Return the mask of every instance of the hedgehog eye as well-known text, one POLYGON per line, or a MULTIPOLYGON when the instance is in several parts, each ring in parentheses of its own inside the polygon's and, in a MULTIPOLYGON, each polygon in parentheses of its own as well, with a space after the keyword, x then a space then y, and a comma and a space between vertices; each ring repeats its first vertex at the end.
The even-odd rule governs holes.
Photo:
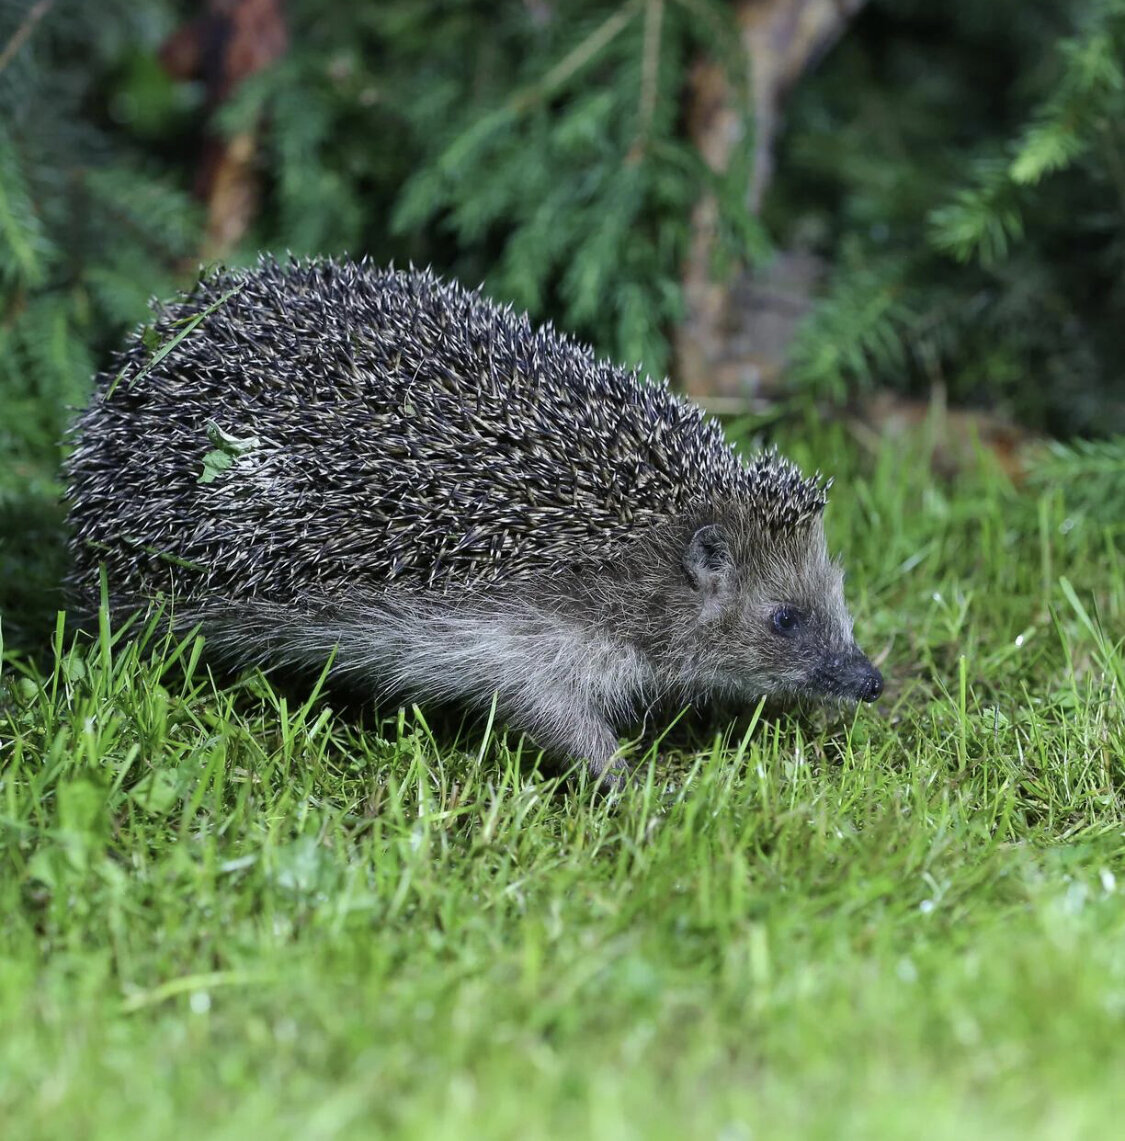
POLYGON ((778 633, 784 635, 791 635, 797 631, 801 624, 801 614, 796 608, 788 605, 783 605, 774 610, 771 616, 771 622, 774 630, 778 633))

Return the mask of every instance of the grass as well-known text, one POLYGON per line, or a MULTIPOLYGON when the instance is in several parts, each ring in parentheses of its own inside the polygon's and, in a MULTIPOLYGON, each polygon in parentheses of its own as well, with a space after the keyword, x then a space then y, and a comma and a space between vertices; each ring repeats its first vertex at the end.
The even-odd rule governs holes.
POLYGON ((45 655, 7 654, 0 722, 0 1113, 8 1137, 336 1137, 501 1138, 1082 1137, 1113 1135, 1125 1110, 1125 677, 1122 533, 1070 512, 1058 493, 1017 490, 987 462, 948 485, 930 475, 923 438, 896 442, 861 458, 841 428, 819 428, 787 449, 838 476, 828 519, 836 548, 844 552, 859 637, 890 677, 886 699, 845 725, 751 714, 713 739, 697 728, 675 735, 642 760, 643 779, 615 806, 593 796, 582 779, 539 768, 530 746, 482 722, 437 734, 418 711, 358 719, 317 694, 279 694, 259 676, 218 687, 194 643, 173 645, 126 630, 74 648, 60 631, 45 655))

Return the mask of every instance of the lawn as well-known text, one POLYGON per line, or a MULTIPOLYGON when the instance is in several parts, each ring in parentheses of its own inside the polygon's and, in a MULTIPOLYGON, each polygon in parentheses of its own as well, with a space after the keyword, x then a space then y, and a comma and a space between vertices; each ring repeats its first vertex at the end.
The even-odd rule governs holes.
POLYGON ((1115 1135, 1125 1112, 1125 590, 1122 523, 1076 513, 1057 489, 1012 484, 987 457, 952 480, 932 474, 925 434, 864 449, 840 426, 811 426, 782 440, 791 456, 837 477, 827 517, 833 547, 843 555, 859 641, 889 677, 884 701, 843 721, 751 710, 733 727, 691 722, 639 747, 641 778, 614 804, 537 761, 531 746, 486 720, 437 727, 416 710, 354 711, 323 695, 277 691, 258 675, 218 684, 198 645, 111 631, 76 649, 63 631, 5 656, 0 714, 0 1120, 7 1137, 713 1138, 717 1141, 802 1137, 1071 1138, 1115 1135))

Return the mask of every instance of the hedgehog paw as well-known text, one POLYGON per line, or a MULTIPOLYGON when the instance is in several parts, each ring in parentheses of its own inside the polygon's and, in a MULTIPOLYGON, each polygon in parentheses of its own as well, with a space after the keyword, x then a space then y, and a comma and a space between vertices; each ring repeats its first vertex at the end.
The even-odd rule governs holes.
POLYGON ((591 775, 597 779, 599 791, 611 797, 615 797, 624 791, 633 775, 633 768, 623 757, 615 756, 607 762, 599 764, 589 760, 588 765, 591 775))

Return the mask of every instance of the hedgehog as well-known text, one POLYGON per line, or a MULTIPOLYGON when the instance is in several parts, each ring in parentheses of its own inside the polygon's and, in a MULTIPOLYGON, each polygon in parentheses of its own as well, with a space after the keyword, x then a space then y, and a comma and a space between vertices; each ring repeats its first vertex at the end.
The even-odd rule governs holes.
POLYGON ((630 771, 618 736, 656 708, 810 698, 849 705, 878 699, 884 679, 855 643, 840 567, 829 557, 822 520, 830 481, 808 477, 774 450, 741 461, 714 422, 667 386, 600 359, 577 340, 427 271, 378 268, 367 261, 261 259, 254 268, 205 272, 191 293, 164 307, 98 379, 92 402, 77 421, 66 469, 72 567, 68 584, 77 610, 97 609, 104 572, 115 617, 158 605, 175 631, 202 630, 208 651, 231 666, 327 671, 374 698, 491 708, 548 754, 580 762, 609 787, 630 771))

